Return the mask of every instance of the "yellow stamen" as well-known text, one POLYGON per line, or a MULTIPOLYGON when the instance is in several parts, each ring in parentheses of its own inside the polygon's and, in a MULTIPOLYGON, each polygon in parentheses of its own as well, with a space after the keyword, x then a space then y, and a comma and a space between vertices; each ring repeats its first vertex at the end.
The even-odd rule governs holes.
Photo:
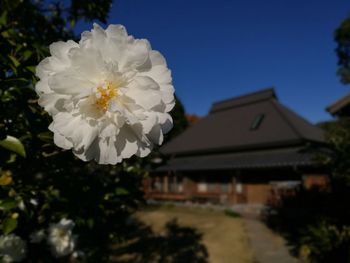
POLYGON ((98 96, 95 102, 96 106, 101 110, 105 112, 107 110, 109 103, 109 102, 113 97, 117 96, 117 87, 114 83, 110 82, 109 81, 106 87, 101 86, 97 87, 98 95, 98 96))
POLYGON ((67 234, 67 232, 66 231, 62 229, 58 229, 57 233, 58 231, 58 235, 60 238, 64 238, 67 234))

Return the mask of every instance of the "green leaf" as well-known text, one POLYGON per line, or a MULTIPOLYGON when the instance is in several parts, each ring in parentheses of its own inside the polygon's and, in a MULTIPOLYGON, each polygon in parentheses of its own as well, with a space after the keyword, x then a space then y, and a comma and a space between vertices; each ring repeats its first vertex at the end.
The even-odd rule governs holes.
POLYGON ((8 56, 12 62, 15 67, 17 68, 20 64, 20 63, 16 58, 11 55, 8 55, 8 56))
POLYGON ((11 152, 9 159, 5 162, 8 163, 12 163, 16 161, 17 155, 18 154, 12 153, 11 152))
POLYGON ((7 11, 5 11, 1 14, 0 19, 0 25, 6 25, 7 23, 7 11))
POLYGON ((7 87, 16 86, 21 86, 28 85, 28 80, 24 78, 11 78, 3 80, 2 84, 6 85, 7 87))
POLYGON ((8 38, 9 36, 9 35, 8 31, 3 31, 2 33, 1 31, 1 36, 5 38, 8 38))
POLYGON ((93 218, 89 218, 87 221, 87 224, 90 229, 92 229, 94 226, 94 219, 93 218))
POLYGON ((28 60, 32 55, 34 53, 30 50, 26 50, 23 52, 23 56, 24 60, 28 60))
POLYGON ((26 157, 26 154, 25 149, 21 141, 16 138, 12 136, 7 136, 6 139, 2 140, 0 140, 0 146, 6 149, 14 152, 22 156, 22 157, 26 157))
POLYGON ((17 219, 12 218, 8 218, 4 220, 3 225, 3 230, 4 234, 8 234, 15 230, 17 227, 18 223, 17 219))
POLYGON ((36 72, 36 66, 27 66, 26 69, 32 73, 35 74, 36 72))
POLYGON ((124 188, 117 188, 115 192, 117 196, 118 195, 127 195, 130 193, 124 188))
POLYGON ((74 19, 71 19, 70 22, 70 26, 73 28, 75 26, 76 22, 74 19))
POLYGON ((0 210, 10 210, 16 207, 17 207, 17 202, 15 200, 11 199, 6 199, 4 200, 0 200, 0 210))
POLYGON ((53 138, 53 134, 50 132, 42 132, 41 134, 40 132, 37 136, 39 139, 45 142, 52 142, 53 138))

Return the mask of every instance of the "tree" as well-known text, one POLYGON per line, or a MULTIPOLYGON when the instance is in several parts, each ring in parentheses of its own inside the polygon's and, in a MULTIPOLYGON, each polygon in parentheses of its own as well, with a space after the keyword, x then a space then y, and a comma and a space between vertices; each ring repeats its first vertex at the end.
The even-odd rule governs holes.
POLYGON ((172 109, 173 126, 174 126, 172 130, 166 136, 166 141, 170 140, 178 135, 184 131, 188 126, 189 125, 185 114, 185 109, 182 103, 178 97, 176 95, 175 98, 175 105, 173 111, 172 109))
POLYGON ((335 34, 335 40, 337 44, 336 52, 338 57, 338 66, 339 64, 338 75, 340 76, 341 80, 344 84, 346 84, 350 83, 350 17, 349 17, 341 23, 339 27, 336 29, 335 34))
POLYGON ((315 153, 315 157, 324 172, 328 173, 330 180, 329 185, 327 189, 299 189, 295 195, 286 196, 278 203, 273 205, 266 219, 270 226, 283 233, 293 247, 293 251, 313 262, 318 263, 330 263, 335 262, 344 263, 348 263, 350 259, 350 209, 349 202, 345 201, 350 199, 350 124, 347 118, 335 121, 322 123, 318 125, 324 129, 326 137, 328 143, 327 147, 322 146, 311 149, 315 153))
MULTIPOLYGON (((138 160, 134 158, 118 166, 99 166, 93 163, 83 163, 75 158, 71 152, 62 151, 54 145, 51 132, 47 129, 51 118, 38 106, 34 86, 37 80, 34 76, 36 66, 48 53, 48 44, 60 40, 75 39, 73 25, 82 18, 87 21, 98 20, 105 23, 111 4, 111 0, 85 1, 40 1, 4 0, 1 3, 0 18, 0 102, 0 226, 2 233, 0 239, 14 233, 27 243, 26 262, 54 262, 50 248, 45 239, 37 242, 31 242, 35 233, 42 230, 47 236, 49 227, 63 218, 71 219, 74 223, 73 234, 77 236, 78 241, 74 248, 75 255, 83 255, 86 262, 104 262, 108 260, 110 243, 122 240, 127 222, 131 214, 143 200, 140 187, 143 171, 138 160)), ((60 258, 60 263, 68 260, 74 253, 70 253, 60 258)), ((0 258, 4 254, 0 242, 0 258)))
MULTIPOLYGON (((299 252, 304 256, 313 262, 322 263, 328 263, 335 262, 346 263, 350 262, 350 205, 348 201, 350 196, 350 116, 344 116, 330 122, 326 122, 318 125, 324 129, 327 146, 314 150, 317 158, 324 171, 328 172, 330 180, 329 190, 325 191, 318 191, 316 188, 309 191, 302 189, 294 196, 288 196, 275 206, 267 218, 268 222, 277 229, 284 233, 288 240, 294 247, 294 251, 299 252)), ((338 74, 344 84, 350 84, 350 16, 335 30, 335 40, 337 44, 336 52, 338 57, 338 74)))

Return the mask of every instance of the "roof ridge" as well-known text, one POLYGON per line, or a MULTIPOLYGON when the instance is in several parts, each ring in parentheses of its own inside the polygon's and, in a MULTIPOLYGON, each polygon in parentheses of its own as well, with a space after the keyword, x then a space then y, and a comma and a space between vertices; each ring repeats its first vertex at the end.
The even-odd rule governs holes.
POLYGON ((261 90, 247 94, 230 98, 225 100, 219 101, 213 103, 209 113, 212 113, 237 107, 238 107, 261 101, 267 100, 273 98, 277 99, 277 97, 273 87, 261 90))
POLYGON ((262 93, 268 92, 272 91, 271 92, 275 93, 273 87, 269 87, 271 88, 267 88, 260 90, 252 92, 242 95, 237 96, 222 100, 218 101, 213 103, 213 105, 218 104, 223 102, 227 102, 229 101, 243 98, 248 97, 262 93))
POLYGON ((251 104, 255 104, 263 101, 269 100, 272 98, 261 98, 256 100, 243 103, 231 106, 221 107, 223 108, 217 109, 211 109, 209 113, 215 113, 219 111, 226 110, 234 108, 238 108, 246 106, 251 104))
POLYGON ((299 138, 305 139, 298 130, 292 123, 286 115, 280 110, 278 106, 283 106, 283 105, 279 103, 275 100, 271 100, 271 102, 273 106, 282 118, 292 130, 297 136, 299 138))

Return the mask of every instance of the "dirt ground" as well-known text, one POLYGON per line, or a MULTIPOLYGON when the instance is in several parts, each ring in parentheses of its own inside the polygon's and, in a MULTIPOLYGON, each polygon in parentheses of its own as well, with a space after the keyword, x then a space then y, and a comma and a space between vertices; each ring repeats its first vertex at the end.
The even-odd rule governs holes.
POLYGON ((165 231, 165 224, 171 220, 176 219, 179 226, 188 227, 195 229, 202 235, 202 242, 208 250, 208 262, 215 263, 249 263, 253 262, 253 254, 249 245, 245 231, 243 220, 239 218, 235 218, 225 215, 224 211, 211 210, 207 208, 192 207, 160 206, 162 207, 149 208, 137 213, 137 218, 147 225, 151 226, 154 232, 161 234, 165 231))

